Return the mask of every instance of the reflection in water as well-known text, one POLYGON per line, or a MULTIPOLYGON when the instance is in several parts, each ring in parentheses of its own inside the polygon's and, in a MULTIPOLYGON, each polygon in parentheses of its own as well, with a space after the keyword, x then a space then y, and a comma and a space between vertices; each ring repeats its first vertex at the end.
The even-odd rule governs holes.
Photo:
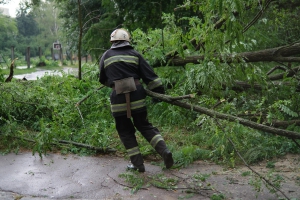
POLYGON ((35 80, 44 76, 45 75, 62 75, 61 71, 63 71, 68 74, 76 75, 77 74, 77 70, 76 68, 64 67, 63 69, 59 70, 41 70, 34 72, 26 74, 16 75, 15 74, 14 78, 21 79, 26 78, 28 80, 35 80))

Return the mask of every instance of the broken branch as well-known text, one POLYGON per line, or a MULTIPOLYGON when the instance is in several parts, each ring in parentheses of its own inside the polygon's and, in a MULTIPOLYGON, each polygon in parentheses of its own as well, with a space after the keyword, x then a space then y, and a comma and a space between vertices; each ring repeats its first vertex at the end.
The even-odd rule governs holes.
POLYGON ((254 129, 270 133, 275 135, 279 135, 290 138, 296 139, 300 139, 300 133, 292 131, 271 127, 261 124, 256 123, 242 118, 227 114, 220 113, 206 108, 195 105, 194 105, 180 101, 171 101, 172 97, 165 95, 160 94, 160 95, 151 91, 146 89, 147 96, 148 95, 154 97, 171 104, 184 108, 208 115, 208 116, 217 118, 234 122, 238 122, 243 125, 254 129))

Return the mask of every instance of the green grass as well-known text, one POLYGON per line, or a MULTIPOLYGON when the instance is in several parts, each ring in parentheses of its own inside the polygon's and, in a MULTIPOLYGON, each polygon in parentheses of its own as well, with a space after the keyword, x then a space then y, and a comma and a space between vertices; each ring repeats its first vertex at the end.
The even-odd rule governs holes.
MULTIPOLYGON (((37 70, 34 66, 33 68, 29 68, 28 70, 28 68, 24 69, 14 69, 14 75, 18 75, 30 73, 37 71, 37 70)), ((10 70, 8 69, 3 69, 2 72, 2 74, 4 74, 8 76, 10 72, 10 70)))

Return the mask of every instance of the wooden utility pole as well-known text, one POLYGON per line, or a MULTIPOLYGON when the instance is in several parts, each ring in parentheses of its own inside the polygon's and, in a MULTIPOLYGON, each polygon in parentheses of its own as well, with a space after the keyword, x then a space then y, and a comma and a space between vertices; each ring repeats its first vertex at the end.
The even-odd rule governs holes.
POLYGON ((42 54, 41 47, 37 48, 39 49, 39 59, 41 59, 42 54))
POLYGON ((71 65, 73 65, 73 54, 71 50, 70 55, 71 65))
POLYGON ((60 56, 61 64, 63 64, 63 50, 61 46, 60 51, 60 56))
POLYGON ((53 47, 52 49, 51 47, 51 52, 52 60, 55 60, 54 57, 53 47))
MULTIPOLYGON (((11 59, 12 63, 15 63, 13 62, 14 58, 14 46, 11 46, 11 59)), ((14 66, 14 67, 17 66, 13 64, 14 66)))
POLYGON ((81 80, 82 78, 82 77, 81 70, 82 72, 81 65, 81 59, 82 55, 81 55, 82 39, 83 32, 82 19, 82 15, 81 4, 81 0, 77 0, 78 4, 78 16, 79 30, 78 47, 78 62, 79 60, 78 65, 78 79, 81 80))
POLYGON ((27 47, 26 54, 27 67, 29 70, 30 66, 30 47, 27 47))

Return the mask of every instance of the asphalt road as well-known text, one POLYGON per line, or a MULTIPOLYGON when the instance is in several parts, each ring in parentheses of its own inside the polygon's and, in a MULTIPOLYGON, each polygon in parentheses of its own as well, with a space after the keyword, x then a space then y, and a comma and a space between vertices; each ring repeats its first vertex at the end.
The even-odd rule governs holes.
MULTIPOLYGON (((12 154, 0 155, 0 200, 31 200, 66 199, 70 200, 83 199, 128 200, 138 200, 142 199, 147 200, 173 200, 178 199, 199 200, 207 200, 211 199, 212 195, 223 195, 227 199, 246 200, 250 199, 263 200, 276 200, 280 198, 265 188, 259 193, 255 192, 249 184, 250 177, 241 176, 242 172, 249 170, 244 168, 230 169, 205 161, 198 161, 182 169, 177 169, 165 170, 158 166, 151 164, 147 159, 145 163, 146 171, 139 176, 150 177, 161 174, 165 177, 170 177, 179 180, 177 184, 177 189, 168 190, 159 188, 146 183, 137 193, 132 194, 130 184, 118 175, 126 172, 125 168, 128 163, 124 158, 111 155, 87 156, 83 157, 76 155, 63 155, 51 153, 41 159, 38 154, 34 155, 30 152, 23 152, 18 154, 12 154), (197 177, 197 176, 210 175, 201 181, 197 177)), ((300 187, 291 181, 286 181, 281 188, 288 196, 295 199, 300 196, 300 187)), ((299 164, 297 170, 292 172, 291 177, 299 176, 299 164)))

